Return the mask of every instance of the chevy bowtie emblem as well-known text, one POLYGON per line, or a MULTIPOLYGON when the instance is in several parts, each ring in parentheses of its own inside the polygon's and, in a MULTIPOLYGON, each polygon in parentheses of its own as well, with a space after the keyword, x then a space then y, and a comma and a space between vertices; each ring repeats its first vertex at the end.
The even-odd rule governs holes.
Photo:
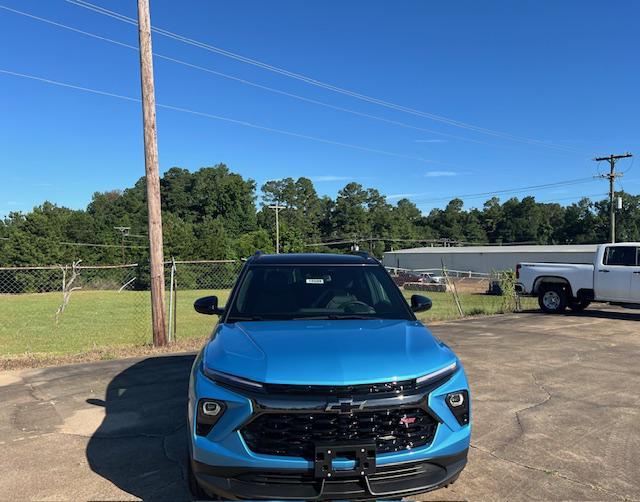
POLYGON ((329 402, 326 407, 326 411, 336 411, 340 413, 351 413, 354 411, 363 409, 366 403, 366 400, 360 401, 355 401, 352 399, 339 399, 333 402, 329 402))

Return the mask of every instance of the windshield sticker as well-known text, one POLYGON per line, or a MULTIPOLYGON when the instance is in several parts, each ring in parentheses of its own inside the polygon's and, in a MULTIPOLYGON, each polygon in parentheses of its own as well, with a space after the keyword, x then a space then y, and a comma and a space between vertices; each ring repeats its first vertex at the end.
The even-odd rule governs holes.
POLYGON ((324 279, 322 278, 307 278, 306 281, 307 284, 317 284, 321 285, 324 284, 324 279))

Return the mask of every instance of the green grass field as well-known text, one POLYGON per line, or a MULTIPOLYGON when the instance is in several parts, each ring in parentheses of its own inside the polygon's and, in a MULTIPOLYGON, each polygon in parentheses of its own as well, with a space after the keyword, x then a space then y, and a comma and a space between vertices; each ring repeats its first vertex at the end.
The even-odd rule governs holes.
MULTIPOLYGON (((9 357, 28 353, 63 354, 77 354, 96 349, 147 345, 151 342, 150 323, 150 301, 148 292, 124 291, 77 291, 71 294, 70 302, 55 324, 55 313, 62 299, 62 293, 50 293, 11 295, 0 295, 0 357, 9 357)), ((216 317, 197 314, 192 307, 195 298, 209 294, 217 294, 222 305, 226 302, 229 290, 187 290, 178 291, 176 313, 177 325, 176 340, 203 338, 209 335, 216 321, 216 317)), ((460 294, 461 301, 466 315, 496 314, 500 312, 502 298, 478 294, 460 294)), ((457 318, 458 314, 452 295, 448 293, 426 293, 433 301, 433 309, 418 316, 425 322, 457 318)), ((531 299, 525 299, 524 308, 532 308, 531 299)), ((408 299, 412 292, 404 292, 408 299)))

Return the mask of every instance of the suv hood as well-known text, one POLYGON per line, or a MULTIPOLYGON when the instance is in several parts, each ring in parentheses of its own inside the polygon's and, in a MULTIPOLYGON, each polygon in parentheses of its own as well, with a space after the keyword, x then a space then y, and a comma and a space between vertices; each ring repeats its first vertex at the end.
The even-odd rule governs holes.
POLYGON ((403 320, 296 320, 282 321, 239 322, 234 324, 220 324, 204 349, 203 362, 207 368, 265 383, 324 385, 344 385, 412 379, 439 369, 455 361, 456 357, 447 347, 435 338, 420 322, 403 320))

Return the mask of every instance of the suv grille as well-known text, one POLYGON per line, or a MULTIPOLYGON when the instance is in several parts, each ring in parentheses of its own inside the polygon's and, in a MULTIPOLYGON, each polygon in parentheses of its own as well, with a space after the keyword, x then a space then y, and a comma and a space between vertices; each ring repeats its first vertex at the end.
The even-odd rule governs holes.
POLYGON ((262 413, 241 429, 244 440, 253 452, 272 455, 300 456, 313 459, 316 444, 337 444, 341 442, 360 441, 376 441, 377 453, 387 453, 422 446, 431 442, 435 434, 437 423, 435 419, 421 408, 358 411, 351 414, 343 414, 322 412, 308 413, 262 413))
POLYGON ((416 388, 415 380, 410 380, 342 386, 307 385, 291 384, 262 384, 268 394, 292 394, 309 396, 310 395, 350 395, 393 394, 399 394, 416 388))

